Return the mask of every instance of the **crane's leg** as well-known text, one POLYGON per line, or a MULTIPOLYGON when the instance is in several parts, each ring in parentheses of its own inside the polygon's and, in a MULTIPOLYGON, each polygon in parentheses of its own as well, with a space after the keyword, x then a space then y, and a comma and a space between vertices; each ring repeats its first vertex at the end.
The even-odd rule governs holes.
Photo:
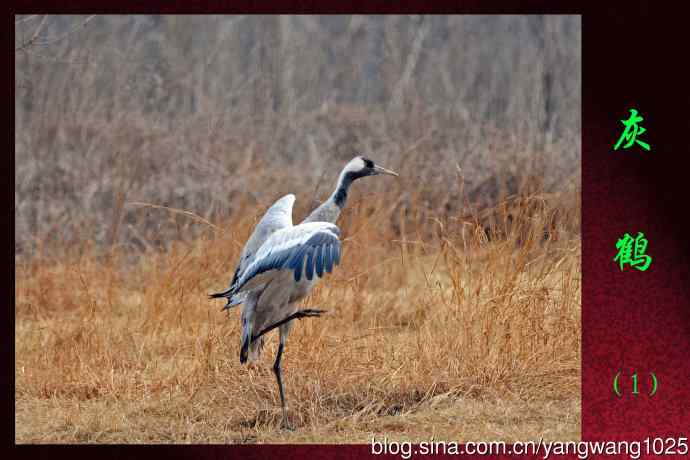
POLYGON ((281 359, 287 337, 291 328, 291 321, 305 317, 317 317, 326 311, 314 309, 304 309, 296 312, 262 330, 257 334, 252 336, 252 341, 257 339, 272 330, 279 327, 280 337, 279 345, 273 368, 276 378, 278 384, 281 401, 282 415, 282 421, 281 426, 285 429, 293 429, 288 420, 284 391, 282 382, 281 359))
POLYGON ((285 401, 284 391, 282 382, 281 359, 287 335, 284 331, 284 328, 280 327, 280 341, 276 357, 273 368, 279 388, 280 398, 281 398, 282 418, 281 428, 292 430, 292 426, 289 423, 287 416, 287 409, 285 401))
MULTIPOLYGON (((276 328, 284 325, 295 319, 300 319, 306 317, 317 317, 321 316, 321 314, 327 312, 323 310, 313 309, 304 309, 298 311, 275 323, 267 327, 258 333, 252 336, 252 341, 258 338, 276 328)), ((283 337, 283 332, 281 327, 281 337, 283 337)))

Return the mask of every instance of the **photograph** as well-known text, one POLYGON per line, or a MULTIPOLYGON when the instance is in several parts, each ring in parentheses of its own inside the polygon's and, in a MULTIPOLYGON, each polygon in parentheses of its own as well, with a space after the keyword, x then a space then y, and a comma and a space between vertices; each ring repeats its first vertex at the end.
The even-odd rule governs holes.
MULTIPOLYGON (((199 14, 147 15, 15 14, 14 19, 14 265, 14 441, 18 444, 363 444, 398 455, 402 445, 439 440, 459 442, 579 442, 582 438, 582 16, 578 14, 326 15, 199 14)), ((627 118, 624 106, 611 120, 627 118)))

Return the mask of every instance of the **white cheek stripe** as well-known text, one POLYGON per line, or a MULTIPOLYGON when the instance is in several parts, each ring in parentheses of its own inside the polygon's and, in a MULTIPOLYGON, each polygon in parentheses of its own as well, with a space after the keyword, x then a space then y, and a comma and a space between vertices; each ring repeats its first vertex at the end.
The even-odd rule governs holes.
POLYGON ((348 163, 344 169, 343 173, 359 171, 365 168, 365 164, 363 160, 360 158, 355 158, 348 163))

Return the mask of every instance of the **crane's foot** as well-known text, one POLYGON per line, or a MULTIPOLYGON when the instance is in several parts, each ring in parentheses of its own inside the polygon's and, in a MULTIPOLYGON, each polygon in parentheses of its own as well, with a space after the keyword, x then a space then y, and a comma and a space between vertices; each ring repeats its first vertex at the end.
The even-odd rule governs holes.
POLYGON ((295 427, 292 424, 288 419, 286 414, 284 412, 281 422, 280 427, 282 430, 289 431, 295 431, 295 427))

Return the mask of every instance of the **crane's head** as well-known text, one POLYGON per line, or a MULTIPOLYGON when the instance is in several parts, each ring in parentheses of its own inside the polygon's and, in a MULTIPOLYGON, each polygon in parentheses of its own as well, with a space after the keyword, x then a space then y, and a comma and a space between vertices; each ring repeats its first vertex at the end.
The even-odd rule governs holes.
POLYGON ((383 174, 397 176, 398 174, 381 166, 377 165, 371 160, 362 156, 357 156, 347 163, 343 169, 339 178, 337 187, 332 197, 338 207, 342 208, 345 204, 347 196, 348 189, 354 180, 364 177, 383 174))
POLYGON ((363 177, 378 175, 383 174, 387 175, 398 176, 398 174, 393 171, 376 164, 371 160, 362 156, 357 156, 346 165, 343 171, 344 175, 350 176, 352 180, 363 177))

